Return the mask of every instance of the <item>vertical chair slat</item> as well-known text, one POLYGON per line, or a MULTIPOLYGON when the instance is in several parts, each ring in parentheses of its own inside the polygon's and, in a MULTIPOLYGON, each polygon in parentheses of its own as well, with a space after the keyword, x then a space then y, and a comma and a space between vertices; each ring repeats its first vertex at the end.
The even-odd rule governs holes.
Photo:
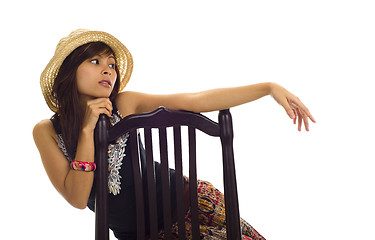
POLYGON ((95 240, 109 240, 109 218, 108 181, 108 132, 109 124, 108 119, 105 114, 101 114, 97 123, 95 131, 95 142, 96 146, 95 151, 95 159, 97 167, 95 174, 96 190, 95 211, 96 215, 95 226, 95 240))
POLYGON ((172 221, 171 217, 172 215, 170 205, 171 207, 171 205, 170 182, 168 162, 168 155, 167 138, 166 129, 166 127, 159 128, 160 155, 161 163, 161 179, 162 183, 163 205, 163 209, 164 227, 166 238, 167 240, 171 240, 172 238, 172 234, 171 229, 172 225, 172 221))
POLYGON ((233 144, 233 133, 232 118, 230 113, 228 109, 224 110, 221 110, 219 114, 220 137, 222 144, 223 160, 224 182, 224 194, 226 211, 227 233, 227 239, 240 240, 241 238, 241 231, 238 200, 236 178, 234 161, 233 144))
POLYGON ((156 185, 155 175, 154 168, 153 149, 152 142, 152 135, 151 128, 147 127, 149 128, 144 128, 145 146, 146 154, 147 176, 148 197, 149 207, 150 232, 150 236, 151 240, 157 240, 158 236, 158 227, 157 208, 156 185))
POLYGON ((144 208, 144 204, 142 176, 139 160, 138 146, 137 135, 137 131, 135 130, 131 130, 130 133, 130 140, 132 156, 131 155, 132 161, 133 173, 135 193, 136 206, 136 210, 137 218, 136 216, 137 226, 137 239, 140 240, 144 240, 145 238, 145 228, 144 221, 145 223, 144 208))
POLYGON ((189 184, 190 196, 190 204, 191 214, 192 234, 192 238, 195 239, 200 239, 200 235, 198 217, 198 211, 197 182, 196 159, 196 133, 195 128, 189 126, 188 128, 189 148, 189 178, 190 186, 189 184))
POLYGON ((178 237, 180 240, 184 240, 186 235, 185 231, 185 216, 184 195, 183 172, 182 161, 182 157, 181 134, 181 127, 179 126, 175 126, 173 127, 174 137, 174 147, 175 159, 175 163, 176 191, 176 197, 177 203, 176 210, 177 214, 178 230, 178 237))

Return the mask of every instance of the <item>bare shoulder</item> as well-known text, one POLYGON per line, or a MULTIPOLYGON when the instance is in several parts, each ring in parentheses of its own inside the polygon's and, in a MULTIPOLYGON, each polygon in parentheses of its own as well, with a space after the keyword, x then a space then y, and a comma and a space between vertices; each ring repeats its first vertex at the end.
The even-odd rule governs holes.
POLYGON ((118 101, 129 101, 136 100, 134 99, 141 97, 139 96, 143 96, 146 94, 142 93, 133 91, 124 91, 119 93, 116 99, 116 103, 118 101))
POLYGON ((140 93, 131 91, 126 91, 119 93, 115 100, 115 102, 116 106, 123 117, 133 114, 137 112, 137 108, 139 100, 140 93))
POLYGON ((33 129, 33 135, 35 143, 38 145, 38 142, 48 139, 50 140, 52 139, 56 141, 57 141, 56 133, 52 123, 49 119, 46 119, 42 120, 35 125, 33 129))
POLYGON ((70 168, 69 163, 63 153, 59 147, 56 133, 51 120, 47 119, 41 121, 34 126, 33 130, 33 134, 34 140, 40 154, 41 159, 46 172, 51 182, 56 189, 67 199, 68 196, 65 189, 65 180, 70 168))

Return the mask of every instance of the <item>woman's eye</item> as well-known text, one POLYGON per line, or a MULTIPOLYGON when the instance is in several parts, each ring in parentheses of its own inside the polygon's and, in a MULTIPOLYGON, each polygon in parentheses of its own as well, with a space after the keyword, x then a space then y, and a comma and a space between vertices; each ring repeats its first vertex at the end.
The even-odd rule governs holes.
POLYGON ((115 64, 109 64, 109 67, 114 69, 115 68, 115 64))
POLYGON ((100 62, 96 59, 94 59, 90 61, 91 63, 98 64, 100 62))

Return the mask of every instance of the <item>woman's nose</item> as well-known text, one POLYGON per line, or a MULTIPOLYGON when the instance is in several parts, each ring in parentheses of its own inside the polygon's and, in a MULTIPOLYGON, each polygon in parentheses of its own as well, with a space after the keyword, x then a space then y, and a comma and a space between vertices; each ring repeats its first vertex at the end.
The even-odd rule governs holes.
POLYGON ((103 69, 103 74, 106 75, 111 75, 112 74, 112 70, 108 65, 107 67, 103 69))

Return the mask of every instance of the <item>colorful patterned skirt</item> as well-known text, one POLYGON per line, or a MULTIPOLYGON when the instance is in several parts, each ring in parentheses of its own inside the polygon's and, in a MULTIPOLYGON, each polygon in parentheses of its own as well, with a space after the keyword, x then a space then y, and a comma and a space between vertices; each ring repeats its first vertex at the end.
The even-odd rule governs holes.
MULTIPOLYGON (((206 181, 198 180, 198 210, 200 227, 200 231, 201 239, 207 239, 218 240, 227 239, 226 231, 225 218, 225 212, 224 195, 210 183, 206 181)), ((244 240, 261 240, 265 239, 249 224, 241 218, 242 238, 244 240)), ((190 210, 188 210, 185 217, 186 239, 192 239, 192 235, 191 214, 190 210)), ((178 228, 177 223, 172 226, 172 233, 174 238, 178 240, 178 228)), ((159 234, 159 239, 161 240, 165 239, 165 235, 162 230, 159 234)))

